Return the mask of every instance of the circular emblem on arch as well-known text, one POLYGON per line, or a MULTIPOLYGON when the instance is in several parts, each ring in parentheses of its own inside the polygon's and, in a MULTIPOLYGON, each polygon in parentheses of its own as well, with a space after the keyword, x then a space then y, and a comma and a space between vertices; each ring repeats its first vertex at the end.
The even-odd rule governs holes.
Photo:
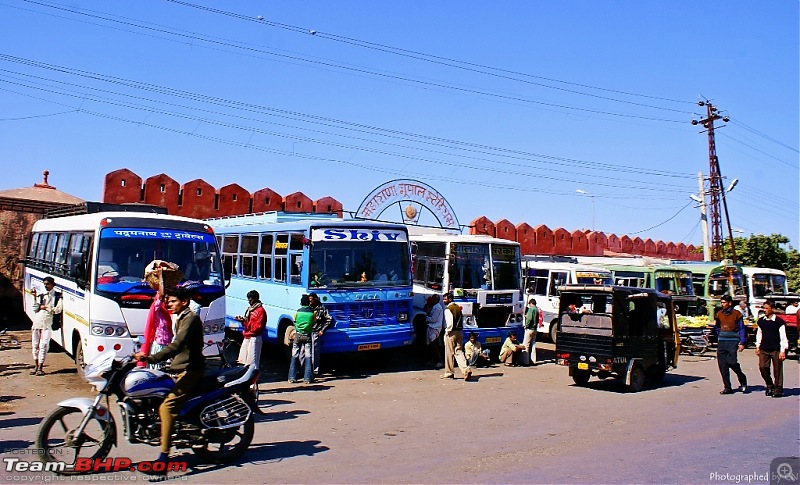
POLYGON ((403 217, 403 222, 409 224, 416 224, 420 214, 416 206, 427 209, 434 216, 441 227, 447 229, 460 230, 460 225, 453 209, 444 197, 432 187, 420 181, 408 179, 397 179, 385 183, 372 190, 370 194, 362 201, 354 217, 365 219, 379 219, 382 213, 392 206, 398 206, 403 217))

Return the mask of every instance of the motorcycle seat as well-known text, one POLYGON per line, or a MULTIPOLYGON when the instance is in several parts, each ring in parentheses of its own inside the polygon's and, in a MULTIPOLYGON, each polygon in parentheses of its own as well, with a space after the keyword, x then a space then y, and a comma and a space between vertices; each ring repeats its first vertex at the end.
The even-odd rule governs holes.
POLYGON ((247 371, 249 367, 243 366, 238 367, 217 369, 206 371, 202 379, 191 392, 192 395, 198 395, 216 389, 221 388, 225 383, 237 380, 243 376, 247 371))

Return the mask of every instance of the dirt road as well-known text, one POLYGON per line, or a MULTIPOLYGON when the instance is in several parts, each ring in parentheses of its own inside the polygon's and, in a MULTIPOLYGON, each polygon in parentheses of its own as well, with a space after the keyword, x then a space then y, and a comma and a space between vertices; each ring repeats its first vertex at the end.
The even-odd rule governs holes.
MULTIPOLYGON (((254 442, 240 463, 225 467, 203 465, 186 449, 177 454, 189 462, 190 470, 174 477, 193 483, 700 483, 753 474, 750 483, 767 483, 772 458, 797 455, 800 427, 798 420, 798 361, 785 361, 787 398, 766 398, 752 348, 739 355, 753 392, 720 396, 720 379, 714 357, 684 357, 659 387, 648 386, 638 394, 628 394, 616 380, 592 381, 584 388, 573 385, 566 368, 552 364, 552 345, 540 344, 539 355, 549 362, 532 368, 497 366, 476 371, 474 382, 439 379, 440 371, 424 368, 413 355, 400 353, 388 366, 377 367, 362 355, 347 359, 325 358, 325 376, 312 385, 288 384, 283 363, 268 359, 262 382, 267 392, 262 398, 268 414, 258 417, 254 442)), ((16 333, 23 338, 23 349, 0 351, 0 381, 3 385, 0 406, 0 449, 5 457, 32 446, 39 421, 64 397, 93 395, 64 354, 49 354, 46 377, 28 376, 30 360, 26 332, 16 333)), ((142 460, 155 458, 158 449, 125 443, 123 437, 111 456, 142 460)), ((91 475, 91 480, 141 481, 141 473, 91 475)), ((23 479, 17 473, 2 472, 0 483, 14 483, 23 479)), ((48 482, 51 477, 27 473, 26 479, 48 482)))

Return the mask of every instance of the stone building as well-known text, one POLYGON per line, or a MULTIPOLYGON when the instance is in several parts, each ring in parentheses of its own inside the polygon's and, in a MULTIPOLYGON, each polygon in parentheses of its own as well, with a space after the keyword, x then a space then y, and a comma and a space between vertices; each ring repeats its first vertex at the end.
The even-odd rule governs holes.
POLYGON ((22 266, 18 261, 23 258, 28 236, 34 223, 44 216, 45 211, 62 206, 80 203, 84 200, 58 190, 48 183, 49 172, 44 170, 42 182, 26 188, 0 190, 0 226, 3 230, 0 234, 0 328, 14 324, 18 325, 27 320, 22 309, 22 266))

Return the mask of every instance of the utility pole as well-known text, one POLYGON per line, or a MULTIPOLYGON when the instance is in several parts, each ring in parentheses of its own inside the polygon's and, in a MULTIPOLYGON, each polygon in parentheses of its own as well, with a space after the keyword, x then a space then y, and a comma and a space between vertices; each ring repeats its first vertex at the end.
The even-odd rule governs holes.
POLYGON ((699 191, 697 196, 693 195, 689 195, 691 199, 699 203, 699 206, 701 214, 701 222, 703 242, 703 247, 704 261, 711 261, 711 250, 709 241, 708 224, 706 209, 705 199, 704 180, 702 172, 698 172, 698 183, 699 191))
POLYGON ((719 262, 722 258, 723 242, 720 205, 721 202, 724 208, 734 262, 736 262, 736 254, 730 224, 724 190, 722 186, 722 177, 716 152, 715 145, 714 120, 721 120, 727 123, 729 118, 718 113, 718 108, 707 101, 700 100, 697 104, 707 108, 706 118, 699 120, 692 120, 693 125, 701 124, 706 130, 708 135, 709 157, 709 210, 711 222, 711 260, 719 262))

